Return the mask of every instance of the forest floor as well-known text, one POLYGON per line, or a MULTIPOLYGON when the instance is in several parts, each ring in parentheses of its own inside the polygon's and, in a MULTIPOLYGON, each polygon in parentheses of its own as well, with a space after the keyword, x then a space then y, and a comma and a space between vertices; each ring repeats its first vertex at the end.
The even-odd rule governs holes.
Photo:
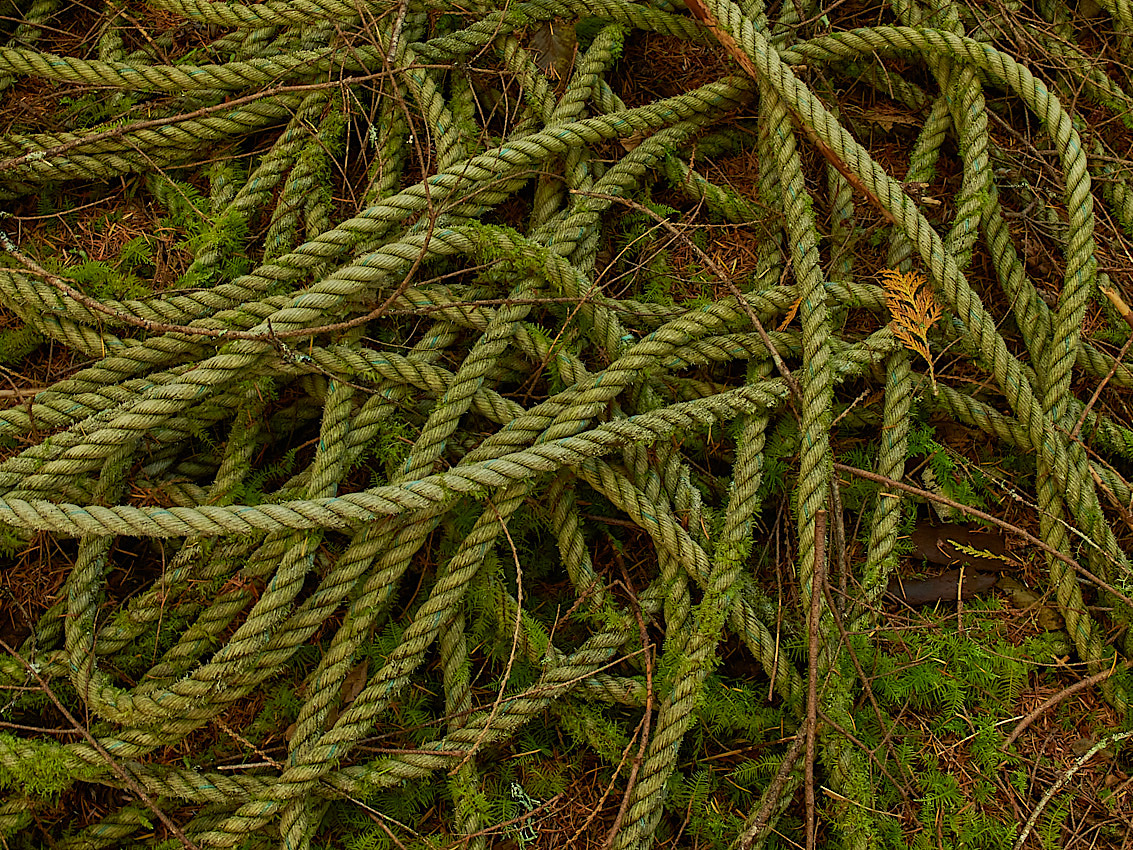
POLYGON ((7 847, 616 848, 1133 848, 1133 675, 1133 368, 1133 22, 1125 4, 795 2, 544 0, 510 4, 276 0, 259 4, 157 0, 95 4, 8 0, 0 31, 0 699, 0 845, 7 847))

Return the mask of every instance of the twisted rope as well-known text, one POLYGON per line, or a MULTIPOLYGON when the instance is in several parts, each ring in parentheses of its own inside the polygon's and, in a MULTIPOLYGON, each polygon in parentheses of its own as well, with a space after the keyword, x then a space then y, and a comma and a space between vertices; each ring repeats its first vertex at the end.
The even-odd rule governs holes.
MULTIPOLYGON (((0 90, 14 98, 44 83, 89 88, 91 105, 122 110, 109 121, 11 129, 0 135, 0 196, 13 208, 80 183, 132 186, 184 238, 179 278, 166 291, 84 290, 81 273, 3 240, 14 261, 0 271, 1 305, 80 367, 0 413, 0 527, 17 543, 38 535, 77 539, 61 600, 36 609, 35 633, 18 648, 96 730, 97 746, 0 730, 0 787, 20 792, 0 802, 0 839, 29 828, 51 791, 131 777, 198 847, 233 847, 264 837, 304 849, 326 837, 328 810, 439 775, 450 831, 477 848, 489 846, 502 774, 495 755, 554 709, 640 713, 652 706, 611 841, 620 850, 651 847, 660 835, 699 714, 726 651, 752 658, 784 718, 805 735, 809 675, 783 647, 815 640, 818 766, 833 795, 818 806, 848 848, 877 847, 877 776, 849 736, 862 686, 841 635, 873 635, 910 502, 883 491, 866 508, 868 550, 848 567, 858 596, 827 607, 816 516, 841 510, 833 464, 848 435, 876 446, 875 473, 899 482, 906 474, 913 417, 932 411, 1035 457, 1035 493, 1013 493, 1036 510, 1050 581, 1077 653, 1094 668, 1114 662, 1105 634, 1128 630, 1133 612, 1117 597, 1106 622, 1091 613, 1071 564, 1076 558, 1123 596, 1131 564, 1102 506, 1133 502, 1133 491, 1109 461, 1133 458, 1133 427, 1079 394, 1082 379, 1127 389, 1133 372, 1083 332, 1100 284, 1098 234, 1107 216, 1133 233, 1133 190, 1071 101, 1125 112, 1133 98, 1074 42, 1073 17, 1051 8, 1049 28, 1020 25, 1061 64, 1046 82, 996 43, 992 25, 948 4, 891 3, 897 23, 806 34, 828 8, 785 2, 773 20, 759 1, 706 0, 713 28, 667 2, 532 0, 503 8, 408 5, 398 23, 381 2, 149 0, 147 12, 196 30, 200 49, 178 58, 175 32, 131 40, 126 8, 108 3, 95 57, 54 53, 57 3, 34 0, 0 52, 0 90), (1060 195, 1029 187, 1038 220, 1065 223, 1061 289, 1051 305, 1030 273, 998 164, 1018 162, 987 119, 992 98, 1029 109, 1056 152, 1060 195), (926 269, 949 316, 930 338, 933 355, 965 356, 979 392, 945 374, 931 396, 918 362, 893 334, 868 244, 876 227, 890 269, 926 269), (703 73, 697 86, 663 98, 625 84, 618 60, 640 41, 715 52, 730 36, 750 76, 703 73), (835 103, 847 78, 924 117, 899 180, 849 131, 856 113, 835 103), (778 611, 763 588, 761 542, 785 441, 798 453, 789 475, 794 552, 778 611), (161 761, 166 747, 194 748, 214 724, 265 757, 258 774, 161 761), (752 246, 746 269, 720 275, 724 238, 702 247, 672 207, 689 202, 752 246), (372 754, 365 749, 416 700, 429 717, 414 746, 372 754), (290 687, 291 734, 229 719, 256 702, 290 687), (912 188, 935 183, 953 142, 961 183, 943 212, 917 203, 912 188), (566 27, 578 42, 565 80, 531 34, 566 27), (115 576, 133 547, 163 564, 128 594, 115 576), (722 162, 758 162, 752 187, 729 181, 722 162), (646 553, 619 574, 609 564, 632 544, 646 553), (561 619, 536 592, 551 585, 564 592, 561 619), (914 76, 880 62, 892 56, 929 73, 914 76), (820 182, 807 181, 815 149, 826 161, 820 182), (675 268, 687 249, 704 263, 675 268)), ((155 843, 146 808, 130 801, 54 842, 68 847, 155 843)), ((780 783, 761 786, 743 840, 766 837, 802 778, 786 769, 780 783)), ((1123 41, 1133 29, 1129 2, 1103 2, 1123 41)), ((2 658, 0 684, 23 689, 28 667, 2 658)), ((1104 695, 1121 711, 1130 699, 1115 676, 1104 695)), ((124 261, 102 263, 117 285, 126 282, 124 261)))

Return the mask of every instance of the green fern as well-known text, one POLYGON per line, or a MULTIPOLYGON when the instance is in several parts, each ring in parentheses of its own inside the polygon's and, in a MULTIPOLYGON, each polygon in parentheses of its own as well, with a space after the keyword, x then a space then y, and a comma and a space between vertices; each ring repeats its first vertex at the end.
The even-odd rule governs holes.
POLYGON ((118 268, 126 272, 134 272, 144 267, 152 267, 154 263, 154 237, 147 235, 141 235, 130 240, 120 248, 117 264, 118 268))
POLYGON ((411 449, 414 433, 408 421, 396 413, 382 420, 376 434, 365 446, 359 456, 357 464, 367 466, 374 475, 372 486, 377 486, 388 482, 394 478, 404 463, 411 449))
POLYGON ((611 764, 617 765, 630 738, 618 723, 605 715, 597 705, 568 698, 558 702, 552 709, 563 730, 580 745, 591 748, 611 764))
POLYGON ((986 497, 992 493, 991 481, 975 465, 967 464, 961 467, 952 451, 935 440, 931 427, 917 423, 909 431, 909 457, 925 457, 934 479, 946 496, 956 502, 980 508, 986 507, 986 497))
POLYGON ((152 289, 135 275, 120 270, 100 261, 88 260, 80 265, 66 269, 66 273, 82 291, 96 298, 129 299, 146 297, 152 294, 152 289))
POLYGON ((387 832, 379 827, 375 826, 367 830, 352 835, 345 839, 343 846, 344 850, 386 850, 392 846, 387 832))
POLYGON ((252 505, 257 505, 271 500, 268 490, 270 483, 287 479, 295 473, 298 449, 292 447, 279 458, 266 466, 254 471, 240 484, 232 489, 231 498, 233 503, 252 505))
POLYGON ((700 768, 687 776, 680 771, 674 771, 669 783, 669 792, 665 807, 682 813, 688 810, 703 807, 709 797, 716 789, 717 782, 714 773, 706 768, 700 768))
POLYGON ((22 360, 38 347, 43 342, 43 338, 34 328, 26 326, 21 326, 0 331, 0 363, 7 365, 15 364, 22 360))
POLYGON ((796 465, 795 457, 799 448, 799 435, 797 426, 790 417, 781 417, 768 435, 764 450, 764 465, 762 478, 757 493, 757 498, 761 504, 766 504, 774 496, 784 496, 788 491, 796 465))
POLYGON ((181 239, 174 245, 174 249, 186 251, 197 258, 207 255, 221 258, 219 262, 195 263, 182 282, 185 287, 206 286, 218 280, 227 280, 245 273, 251 266, 247 248, 249 233, 247 221, 240 212, 230 207, 214 215, 208 199, 192 184, 174 180, 153 178, 150 182, 150 189, 169 212, 163 219, 163 225, 181 234, 181 239))

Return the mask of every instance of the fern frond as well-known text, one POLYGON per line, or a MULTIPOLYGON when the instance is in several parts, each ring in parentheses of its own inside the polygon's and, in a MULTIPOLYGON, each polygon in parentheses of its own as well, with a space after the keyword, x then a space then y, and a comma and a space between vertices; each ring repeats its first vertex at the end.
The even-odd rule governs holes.
POLYGON ((925 278, 917 272, 902 273, 892 269, 885 269, 881 274, 886 295, 886 301, 892 317, 891 327, 895 335, 908 349, 921 355, 927 361, 934 395, 937 393, 933 361, 928 340, 928 333, 934 323, 942 318, 943 311, 936 302, 925 278))
POLYGON ((783 320, 777 328, 778 331, 783 331, 793 320, 797 314, 802 302, 802 298, 800 297, 794 301, 783 320))

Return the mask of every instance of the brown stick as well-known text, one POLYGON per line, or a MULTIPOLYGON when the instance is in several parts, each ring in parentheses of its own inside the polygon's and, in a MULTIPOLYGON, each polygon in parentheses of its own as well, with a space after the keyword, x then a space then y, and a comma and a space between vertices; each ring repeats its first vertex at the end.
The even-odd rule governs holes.
POLYGON ((128 133, 157 128, 231 109, 258 100, 283 94, 307 92, 336 87, 341 87, 391 76, 402 71, 413 69, 451 69, 451 65, 415 65, 393 71, 388 70, 320 83, 276 87, 212 106, 202 107, 194 111, 167 117, 128 124, 39 151, 33 151, 0 162, 0 171, 8 170, 32 160, 41 160, 60 155, 78 147, 120 137, 128 133))
POLYGON ((1118 292, 1113 288, 1100 287, 1101 291, 1131 328, 1133 328, 1133 312, 1118 292))
MULTIPOLYGON (((1106 385, 1114 376, 1121 361, 1128 352, 1133 341, 1133 334, 1126 341, 1107 373, 1095 389, 1085 406, 1078 420, 1070 434, 1072 440, 1077 438, 1091 410, 1096 403, 1106 385)), ((1102 291, 1109 295, 1109 290, 1102 291)))
POLYGON ((999 749, 1006 751, 1029 726, 1044 713, 1054 706, 1073 694, 1104 681, 1118 671, 1129 669, 1133 664, 1133 660, 1127 660, 1121 664, 1116 665, 1071 685, 1050 697, 1020 721, 1012 731, 999 749))
POLYGON ((800 728, 791 746, 785 755, 778 771, 767 789, 763 804, 748 827, 741 836, 738 843, 738 850, 749 850, 769 822, 773 812, 779 801, 789 776, 805 745, 806 737, 800 728))
MULTIPOLYGON (((381 305, 365 315, 334 324, 276 332, 256 333, 226 329, 216 329, 161 323, 133 316, 114 309, 72 287, 65 279, 53 274, 22 253, 11 244, 5 244, 4 249, 34 275, 44 280, 59 291, 93 311, 112 317, 118 322, 154 333, 176 333, 228 340, 244 340, 269 342, 296 337, 307 337, 350 329, 380 317, 393 302, 403 294, 421 261, 419 256, 394 293, 381 305)), ((426 243, 432 231, 432 219, 426 238, 426 243)))
POLYGON ((716 261, 691 240, 687 235, 667 219, 645 206, 632 200, 618 196, 572 189, 571 193, 622 204, 651 217, 690 248, 705 265, 729 290, 754 326, 781 376, 794 396, 801 400, 801 391, 795 378, 778 353, 758 316, 737 286, 716 261))
POLYGON ((610 848, 622 824, 640 768, 643 762, 650 732, 653 697, 653 673, 651 647, 640 604, 624 563, 624 559, 619 555, 615 555, 623 576, 623 581, 633 606, 633 611, 639 627, 639 633, 643 644, 647 691, 645 708, 641 728, 641 735, 638 747, 627 782, 626 790, 614 822, 606 837, 603 848, 610 848))
POLYGON ((846 738, 852 744, 867 755, 881 773, 902 795, 906 801, 910 801, 908 793, 888 770, 878 757, 875 750, 870 749, 867 745, 820 709, 817 710, 819 717, 839 734, 846 738))
POLYGON ((591 806, 587 817, 581 826, 576 829, 564 846, 564 850, 570 850, 604 808, 605 802, 612 791, 622 768, 625 764, 643 726, 645 718, 643 717, 631 738, 624 748, 619 761, 611 778, 598 801, 591 806))
MULTIPOLYGON (((842 645, 844 646, 861 682, 863 689, 873 708, 879 729, 886 729, 886 733, 883 743, 894 763, 904 767, 915 786, 916 779, 911 770, 898 757, 890 733, 894 727, 886 728, 883 712, 854 648, 850 642, 841 617, 833 601, 828 580, 823 587, 826 603, 839 634, 842 645)), ((874 760, 882 771, 890 780, 906 802, 910 802, 910 796, 906 787, 902 786, 888 774, 875 753, 862 747, 874 760)), ((824 721, 833 725, 835 729, 852 738, 820 711, 824 721)), ((851 742, 857 744, 856 739, 851 742)))
MULTIPOLYGON (((820 139, 795 110, 788 105, 784 104, 797 125, 825 159, 845 178, 850 185, 864 196, 881 214, 890 224, 897 225, 895 220, 878 198, 834 151, 820 139)), ((724 48, 735 60, 749 77, 758 82, 763 78, 754 64, 733 38, 718 22, 701 0, 686 0, 686 6, 713 34, 724 48)))
POLYGON ((1095 484, 1110 500, 1128 527, 1133 531, 1133 515, 1131 515, 1128 508, 1118 499, 1111 489, 1106 485, 1092 465, 1087 467, 1095 484))

